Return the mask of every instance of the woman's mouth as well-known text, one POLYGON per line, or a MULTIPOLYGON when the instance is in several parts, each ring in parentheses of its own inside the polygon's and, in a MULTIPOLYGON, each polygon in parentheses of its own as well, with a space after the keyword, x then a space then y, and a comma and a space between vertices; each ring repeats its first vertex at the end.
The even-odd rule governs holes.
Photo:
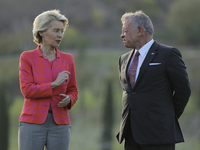
POLYGON ((60 44, 61 42, 61 40, 56 40, 57 44, 60 44))

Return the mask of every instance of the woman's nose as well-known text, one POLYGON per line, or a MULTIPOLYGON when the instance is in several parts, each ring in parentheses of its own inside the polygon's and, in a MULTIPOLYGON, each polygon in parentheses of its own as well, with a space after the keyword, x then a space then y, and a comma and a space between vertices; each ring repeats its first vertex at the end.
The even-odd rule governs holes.
POLYGON ((61 37, 63 37, 63 33, 61 32, 59 32, 58 36, 61 37))

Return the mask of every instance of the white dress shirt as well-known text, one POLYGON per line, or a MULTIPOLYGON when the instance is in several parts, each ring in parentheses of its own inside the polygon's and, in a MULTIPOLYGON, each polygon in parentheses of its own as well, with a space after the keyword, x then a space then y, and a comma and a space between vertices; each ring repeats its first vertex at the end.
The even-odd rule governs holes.
MULTIPOLYGON (((138 66, 137 67, 135 80, 136 82, 139 72, 140 68, 148 52, 150 48, 154 42, 153 38, 152 40, 151 40, 147 43, 140 49, 138 50, 134 50, 136 51, 134 52, 139 51, 140 54, 138 60, 138 66)), ((128 68, 128 74, 129 72, 129 71, 131 64, 133 60, 133 58, 134 54, 131 59, 131 61, 128 68)))

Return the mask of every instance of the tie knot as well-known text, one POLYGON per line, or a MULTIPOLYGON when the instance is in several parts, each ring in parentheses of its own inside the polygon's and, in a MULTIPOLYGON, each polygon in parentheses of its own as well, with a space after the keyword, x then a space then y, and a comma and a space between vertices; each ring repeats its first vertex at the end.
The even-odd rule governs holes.
POLYGON ((135 56, 139 56, 140 55, 139 51, 136 51, 135 56))

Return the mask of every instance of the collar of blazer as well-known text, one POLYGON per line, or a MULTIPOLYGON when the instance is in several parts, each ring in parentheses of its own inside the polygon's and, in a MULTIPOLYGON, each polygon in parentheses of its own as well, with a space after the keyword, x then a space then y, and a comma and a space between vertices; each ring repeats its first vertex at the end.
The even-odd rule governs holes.
MULTIPOLYGON (((140 80, 145 71, 149 64, 157 54, 159 49, 159 45, 155 40, 154 42, 150 48, 147 54, 145 59, 144 60, 140 69, 140 71, 137 78, 135 85, 134 85, 133 89, 131 87, 130 82, 127 83, 129 84, 129 89, 125 89, 128 91, 126 92, 132 92, 130 91, 133 90, 135 88, 140 80)), ((128 81, 128 77, 127 72, 128 67, 131 57, 134 53, 135 50, 132 50, 129 54, 127 61, 126 71, 125 74, 126 72, 126 77, 127 81, 128 81)))

